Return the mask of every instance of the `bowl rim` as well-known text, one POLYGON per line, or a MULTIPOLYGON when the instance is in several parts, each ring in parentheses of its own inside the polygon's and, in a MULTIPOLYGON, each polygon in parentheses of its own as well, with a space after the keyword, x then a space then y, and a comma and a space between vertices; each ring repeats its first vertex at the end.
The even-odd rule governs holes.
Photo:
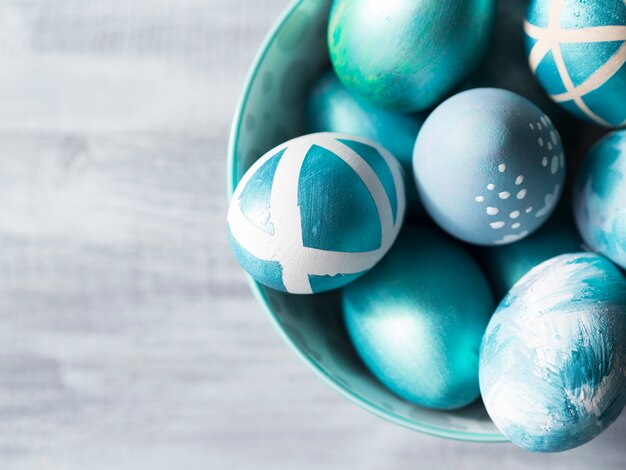
MULTIPOLYGON (((248 284, 254 296, 272 325, 284 341, 297 356, 325 383, 346 399, 360 407, 385 420, 409 429, 433 436, 468 442, 497 443, 509 442, 507 438, 499 433, 487 433, 458 431, 416 422, 391 414, 368 400, 356 395, 342 386, 326 373, 321 367, 311 360, 287 334, 273 311, 261 285, 245 272, 248 284)), ((244 118, 243 113, 246 107, 252 87, 262 63, 281 29, 295 11, 299 5, 310 0, 291 0, 289 4, 284 8, 266 34, 258 49, 245 78, 243 90, 239 98, 231 126, 228 144, 227 165, 226 177, 227 181, 227 197, 229 202, 236 186, 236 157, 240 133, 244 118)))

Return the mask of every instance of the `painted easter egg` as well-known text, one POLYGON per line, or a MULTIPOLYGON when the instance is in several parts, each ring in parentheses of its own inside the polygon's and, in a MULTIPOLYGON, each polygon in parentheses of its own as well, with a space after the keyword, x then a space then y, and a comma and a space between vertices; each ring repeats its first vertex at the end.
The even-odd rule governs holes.
POLYGON ((311 89, 307 105, 307 132, 337 132, 353 134, 368 138, 388 149, 399 161, 405 173, 405 184, 408 210, 407 215, 423 212, 412 175, 412 155, 414 143, 425 116, 421 115, 412 115, 384 110, 368 104, 354 97, 339 81, 334 72, 330 70, 321 76, 311 89))
POLYGON ((517 243, 508 244, 503 246, 493 246, 484 248, 480 254, 482 263, 497 300, 501 299, 520 278, 537 265, 544 261, 561 254, 585 251, 583 242, 573 221, 567 211, 557 209, 557 213, 535 232, 517 243))
POLYGON ((406 205, 402 169, 396 159, 384 148, 368 139, 347 134, 317 133, 295 138, 267 152, 246 172, 233 193, 228 212, 228 225, 232 249, 239 264, 259 283, 275 289, 298 294, 321 292, 340 287, 362 275, 378 262, 392 245, 401 227, 406 205))
POLYGON ((488 284, 476 262, 458 243, 435 229, 408 226, 402 232, 391 251, 375 268, 343 290, 344 319, 350 337, 358 353, 372 373, 388 388, 402 398, 417 405, 439 409, 455 409, 469 404, 479 396, 478 373, 478 357, 480 341, 494 306, 493 299, 488 284))
POLYGON ((530 451, 553 452, 574 448, 593 439, 617 418, 626 402, 626 281, 617 268, 605 258, 592 252, 560 255, 539 265, 518 281, 498 307, 486 330, 480 353, 480 389, 486 409, 499 430, 514 443, 530 451))
POLYGON ((528 60, 532 71, 551 98, 576 116, 606 127, 620 127, 626 125, 626 3, 622 0, 532 0, 529 6, 525 25, 528 60))
POLYGON ((468 242, 481 245, 493 245, 510 243, 522 239, 540 226, 552 212, 561 193, 565 172, 565 160, 560 137, 547 115, 528 100, 510 91, 492 88, 480 88, 466 91, 449 98, 432 112, 423 125, 416 141, 413 158, 414 172, 419 195, 427 211, 440 226, 454 236, 468 242))
POLYGON ((368 102, 381 107, 402 111, 424 110, 435 105, 457 86, 471 73, 484 54, 492 28, 495 9, 494 0, 468 0, 460 2, 453 0, 404 0, 389 2, 382 2, 378 0, 334 0, 330 14, 328 32, 328 40, 331 62, 338 76, 347 88, 368 102))
POLYGON ((590 247, 608 257, 626 270, 626 129, 608 134, 593 146, 584 159, 576 178, 574 190, 574 211, 577 224, 583 238, 590 247))

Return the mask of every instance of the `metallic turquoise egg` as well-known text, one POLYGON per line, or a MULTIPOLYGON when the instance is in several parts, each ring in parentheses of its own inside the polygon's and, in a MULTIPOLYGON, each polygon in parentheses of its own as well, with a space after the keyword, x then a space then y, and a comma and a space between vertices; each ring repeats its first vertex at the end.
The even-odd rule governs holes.
POLYGON ((491 0, 400 0, 390 1, 368 0, 334 0, 330 14, 328 33, 328 42, 331 61, 340 80, 352 91, 368 102, 384 108, 402 111, 415 111, 427 109, 437 104, 467 77, 478 64, 485 52, 492 29, 495 12, 495 2, 491 0))
POLYGON ((318 79, 311 89, 307 103, 307 132, 334 132, 347 133, 371 139, 390 151, 399 161, 405 173, 405 183, 408 209, 407 214, 424 214, 424 210, 420 203, 413 176, 412 161, 413 149, 417 135, 426 117, 425 114, 412 115, 384 110, 363 102, 354 97, 343 85, 331 69, 318 79))
POLYGON ((534 267, 546 260, 562 254, 584 251, 584 244, 572 219, 568 212, 561 210, 536 232, 516 243, 500 246, 489 247, 483 250, 481 256, 488 279, 497 298, 502 299, 518 280, 534 267))
POLYGON ((435 229, 410 226, 403 230, 392 249, 375 268, 362 277, 344 288, 342 299, 346 328, 358 353, 371 372, 388 388, 402 398, 417 405, 438 409, 457 409, 470 403, 479 397, 478 362, 481 339, 495 306, 489 286, 478 265, 460 244, 435 229))

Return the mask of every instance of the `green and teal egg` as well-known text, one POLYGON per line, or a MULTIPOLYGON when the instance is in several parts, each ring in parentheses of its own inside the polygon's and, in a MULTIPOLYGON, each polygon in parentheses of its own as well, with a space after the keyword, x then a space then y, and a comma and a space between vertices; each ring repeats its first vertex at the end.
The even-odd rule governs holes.
POLYGON ((394 246, 381 262, 369 272, 344 288, 342 297, 345 324, 356 350, 373 375, 398 396, 412 403, 425 407, 450 410, 468 405, 479 397, 478 368, 479 348, 482 336, 494 308, 494 301, 488 284, 478 265, 459 243, 434 228, 407 226, 402 232, 394 246))
POLYGON ((295 138, 280 145, 259 158, 244 175, 233 193, 228 212, 228 224, 231 246, 240 266, 257 281, 266 286, 291 293, 308 294, 335 289, 357 278, 373 267, 391 247, 402 225, 406 204, 402 168, 391 153, 371 140, 347 134, 329 133, 316 133, 295 138))
POLYGON ((618 269, 604 257, 593 253, 576 253, 557 256, 537 266, 518 281, 501 303, 489 323, 482 342, 480 357, 480 390, 488 413, 500 431, 514 443, 532 452, 559 452, 579 446, 593 439, 617 419, 626 402, 626 281, 618 269))
POLYGON ((626 130, 621 130, 607 135, 594 145, 586 155, 576 177, 574 188, 574 211, 579 230, 587 244, 596 251, 606 256, 626 270, 626 130))
POLYGON ((542 225, 554 209, 562 191, 565 173, 565 158, 559 134, 548 117, 535 105, 521 96, 506 90, 491 88, 476 88, 454 95, 436 108, 428 117, 421 129, 414 148, 413 165, 417 187, 424 207, 437 224, 449 233, 466 242, 481 245, 500 245, 519 241, 542 225))
POLYGON ((353 134, 368 138, 388 149, 399 161, 405 173, 405 184, 407 196, 407 215, 423 213, 412 176, 412 154, 415 140, 425 118, 422 114, 414 115, 384 110, 364 102, 353 96, 338 79, 333 71, 329 70, 318 79, 310 91, 307 104, 307 132, 337 132, 353 134))
POLYGON ((607 127, 617 128, 626 125, 626 3, 622 0, 532 0, 529 6, 525 26, 528 61, 539 82, 554 101, 579 118, 607 127))
POLYGON ((349 90, 367 102, 384 108, 401 111, 419 111, 435 106, 466 79, 479 63, 485 53, 493 24, 495 5, 494 0, 423 0, 419 1, 409 0, 383 1, 375 0, 334 0, 329 17, 328 42, 331 62, 339 78, 349 90))

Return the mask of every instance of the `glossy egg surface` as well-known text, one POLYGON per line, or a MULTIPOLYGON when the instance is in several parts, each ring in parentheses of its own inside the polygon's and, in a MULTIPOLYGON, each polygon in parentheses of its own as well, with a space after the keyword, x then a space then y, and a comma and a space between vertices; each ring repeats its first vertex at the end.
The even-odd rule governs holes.
POLYGON ((435 229, 409 226, 404 229, 391 251, 372 271, 343 289, 344 318, 348 332, 358 353, 373 374, 392 391, 406 400, 421 406, 439 409, 455 409, 469 404, 479 396, 478 375, 478 355, 481 338, 494 307, 493 299, 487 282, 476 263, 460 244, 435 229))

